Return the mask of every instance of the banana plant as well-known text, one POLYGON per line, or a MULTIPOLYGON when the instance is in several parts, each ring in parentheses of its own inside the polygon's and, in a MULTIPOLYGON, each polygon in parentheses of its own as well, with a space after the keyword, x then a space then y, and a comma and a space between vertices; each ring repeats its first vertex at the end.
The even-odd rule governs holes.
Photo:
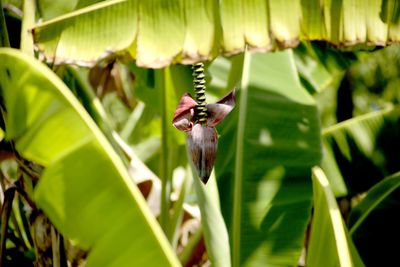
MULTIPOLYGON (((310 93, 317 95, 334 77, 327 67, 315 66, 313 59, 295 58, 290 48, 298 45, 300 40, 325 40, 339 47, 355 50, 399 41, 399 7, 395 1, 377 0, 367 1, 294 1, 289 5, 283 1, 205 0, 201 1, 123 0, 99 1, 95 0, 63 1, 53 4, 44 0, 38 1, 38 16, 45 21, 35 22, 35 10, 28 8, 32 1, 25 0, 21 49, 29 55, 3 48, 0 53, 0 81, 4 122, 2 126, 9 149, 16 158, 24 178, 35 177, 25 200, 40 210, 51 220, 55 246, 62 247, 57 230, 71 243, 83 249, 89 266, 129 266, 134 264, 150 266, 169 266, 190 265, 189 256, 204 253, 201 242, 203 237, 209 261, 216 266, 297 266, 303 250, 307 251, 306 262, 312 266, 321 262, 317 237, 324 225, 330 225, 322 237, 330 244, 324 250, 332 264, 344 266, 362 266, 367 254, 361 253, 361 261, 338 214, 331 190, 339 197, 351 196, 371 190, 352 216, 350 235, 359 251, 360 233, 364 233, 378 206, 376 199, 386 199, 398 184, 385 179, 396 171, 396 161, 383 136, 395 128, 398 115, 396 109, 365 115, 321 131, 316 100, 310 93), (190 64, 208 60, 215 60, 205 65, 211 81, 206 92, 210 103, 237 87, 237 106, 221 124, 213 128, 213 137, 220 139, 214 172, 207 168, 208 185, 202 185, 194 174, 195 194, 188 189, 187 174, 178 199, 174 199, 175 179, 180 168, 188 165, 183 134, 173 130, 171 122, 180 96, 191 88, 191 74, 185 66, 169 66, 176 63, 190 64), (111 129, 100 115, 104 113, 98 99, 78 90, 66 81, 69 88, 48 68, 34 58, 32 48, 34 41, 38 59, 52 66, 58 75, 66 79, 58 68, 59 64, 91 67, 109 59, 128 63, 135 79, 135 95, 140 103, 134 108, 120 133, 124 140, 115 142, 116 129, 111 129), (129 174, 124 154, 131 154, 129 144, 154 173, 153 178, 160 187, 159 224, 154 218, 135 184, 135 175, 143 163, 137 158, 129 165, 135 170, 129 174), (178 260, 172 247, 177 248, 177 231, 184 222, 184 207, 194 195, 201 214, 202 225, 192 237, 178 260), (287 49, 283 52, 250 54, 249 50, 264 51, 287 49), (310 172, 314 165, 320 165, 328 178, 327 182, 322 171, 310 172), (240 54, 228 60, 218 56, 240 54), (305 233, 312 219, 310 237, 305 233), (368 183, 359 183, 360 177, 367 177, 368 183), (313 195, 315 214, 311 216, 313 195), (358 171, 366 166, 369 173, 358 171)), ((12 228, 22 224, 15 207, 9 217, 10 202, 19 186, 16 182, 5 191, 2 213, 6 218, 10 217, 12 228)), ((1 250, 5 248, 5 235, 8 225, 3 223, 1 250)), ((71 68, 76 80, 86 70, 71 68)), ((193 113, 198 103, 185 110, 185 115, 193 113)), ((1 34, 3 45, 8 46, 6 34, 1 34)), ((30 237, 26 237, 25 247, 30 248, 30 237)), ((196 123, 192 116, 187 122, 196 123)), ((79 87, 85 88, 83 78, 79 87)))

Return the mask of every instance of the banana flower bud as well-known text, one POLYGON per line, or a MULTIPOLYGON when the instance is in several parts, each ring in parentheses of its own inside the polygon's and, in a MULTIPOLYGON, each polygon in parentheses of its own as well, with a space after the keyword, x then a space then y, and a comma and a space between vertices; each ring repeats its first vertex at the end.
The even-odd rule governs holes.
POLYGON ((177 129, 188 133, 187 141, 190 157, 197 172, 204 185, 208 180, 214 165, 218 143, 218 136, 215 127, 217 125, 228 115, 235 105, 236 92, 234 90, 214 104, 206 104, 207 112, 206 121, 203 123, 198 122, 199 118, 196 107, 199 106, 189 93, 185 93, 181 98, 173 118, 173 124, 177 129))

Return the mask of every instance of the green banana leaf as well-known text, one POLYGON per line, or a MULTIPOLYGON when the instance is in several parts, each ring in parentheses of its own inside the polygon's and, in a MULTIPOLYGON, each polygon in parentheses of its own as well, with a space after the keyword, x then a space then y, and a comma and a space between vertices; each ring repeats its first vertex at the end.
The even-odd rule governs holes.
POLYGON ((327 88, 334 87, 336 88, 334 84, 339 81, 345 69, 347 69, 350 64, 346 64, 347 61, 343 53, 330 47, 326 44, 316 43, 309 43, 303 42, 294 49, 294 53, 296 65, 302 84, 312 95, 317 95, 327 88))
POLYGON ((296 266, 303 247, 306 226, 311 213, 312 188, 311 181, 311 167, 319 163, 321 157, 320 128, 315 101, 301 85, 297 74, 292 51, 263 54, 246 54, 241 72, 234 64, 240 64, 240 60, 235 60, 230 70, 237 75, 229 75, 234 79, 243 80, 238 88, 238 98, 236 107, 219 128, 220 136, 216 167, 216 176, 218 180, 222 211, 228 228, 231 244, 233 266, 296 266))
POLYGON ((328 180, 323 171, 318 167, 314 167, 313 172, 314 209, 309 243, 307 253, 307 266, 313 267, 324 266, 345 266, 349 267, 356 266, 364 266, 356 250, 349 237, 334 195, 330 187, 328 180))
POLYGON ((397 149, 399 146, 398 134, 400 130, 398 120, 400 113, 399 108, 393 107, 385 110, 374 112, 361 116, 356 117, 330 127, 323 131, 323 137, 324 157, 321 166, 330 181, 332 189, 337 197, 351 195, 364 192, 380 181, 385 177, 394 173, 400 170, 400 161, 397 149))
POLYGON ((294 54, 295 56, 296 67, 299 73, 299 76, 303 86, 312 94, 318 93, 327 87, 332 83, 333 77, 324 67, 324 66, 317 61, 309 53, 305 48, 301 45, 297 47, 294 54))
POLYGON ((400 41, 400 25, 398 18, 399 5, 393 4, 394 1, 378 0, 365 1, 355 0, 342 1, 294 0, 290 2, 277 0, 255 0, 251 1, 231 0, 218 1, 214 0, 189 1, 181 0, 149 0, 145 1, 131 0, 113 0, 92 5, 38 24, 34 29, 35 43, 48 59, 57 63, 64 62, 73 62, 81 64, 92 64, 100 57, 108 53, 127 53, 137 60, 137 66, 159 68, 178 62, 185 64, 213 58, 221 52, 231 54, 242 52, 247 47, 256 51, 293 47, 301 40, 325 40, 340 46, 352 46, 383 45, 400 41))
POLYGON ((46 0, 39 0, 35 2, 37 2, 37 6, 41 17, 45 21, 64 14, 93 4, 99 2, 103 1, 101 0, 60 0, 56 1, 46 0))
POLYGON ((201 218, 207 252, 209 256, 212 266, 221 267, 227 267, 231 266, 229 239, 227 229, 220 210, 219 195, 216 181, 214 175, 211 175, 209 182, 205 185, 201 182, 193 168, 192 169, 194 185, 201 214, 201 218))
POLYGON ((121 160, 93 121, 68 89, 55 74, 42 64, 16 50, 1 48, 0 53, 0 80, 1 92, 6 110, 6 138, 14 140, 16 149, 24 157, 46 167, 34 191, 35 203, 42 208, 60 232, 84 249, 89 249, 87 266, 160 266, 178 266, 179 263, 161 230, 149 211, 143 198, 130 177, 121 160))
POLYGON ((398 226, 400 223, 398 212, 400 205, 400 173, 394 175, 386 178, 371 188, 364 199, 351 211, 348 224, 350 228, 349 232, 362 258, 367 266, 389 266, 398 261, 398 253, 396 246, 392 246, 400 239, 400 231, 398 226))

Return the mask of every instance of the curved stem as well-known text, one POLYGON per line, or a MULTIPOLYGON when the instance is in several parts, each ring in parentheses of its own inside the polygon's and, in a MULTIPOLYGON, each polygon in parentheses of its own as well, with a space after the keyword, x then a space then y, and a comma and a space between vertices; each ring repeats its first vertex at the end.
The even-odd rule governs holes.
POLYGON ((29 30, 34 27, 35 19, 36 1, 34 0, 24 0, 23 9, 22 29, 21 30, 21 45, 20 43, 21 50, 29 55, 34 56, 33 34, 29 30))

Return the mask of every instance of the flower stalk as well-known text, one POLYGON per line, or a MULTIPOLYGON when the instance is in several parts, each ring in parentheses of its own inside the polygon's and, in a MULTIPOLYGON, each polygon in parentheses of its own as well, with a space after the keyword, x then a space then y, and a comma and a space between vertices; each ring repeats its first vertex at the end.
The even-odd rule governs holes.
POLYGON ((200 124, 204 124, 206 122, 207 116, 206 96, 205 93, 206 87, 206 83, 204 71, 204 64, 201 62, 194 64, 192 68, 193 70, 193 82, 194 88, 196 95, 196 101, 198 105, 196 107, 197 115, 197 119, 200 124))

